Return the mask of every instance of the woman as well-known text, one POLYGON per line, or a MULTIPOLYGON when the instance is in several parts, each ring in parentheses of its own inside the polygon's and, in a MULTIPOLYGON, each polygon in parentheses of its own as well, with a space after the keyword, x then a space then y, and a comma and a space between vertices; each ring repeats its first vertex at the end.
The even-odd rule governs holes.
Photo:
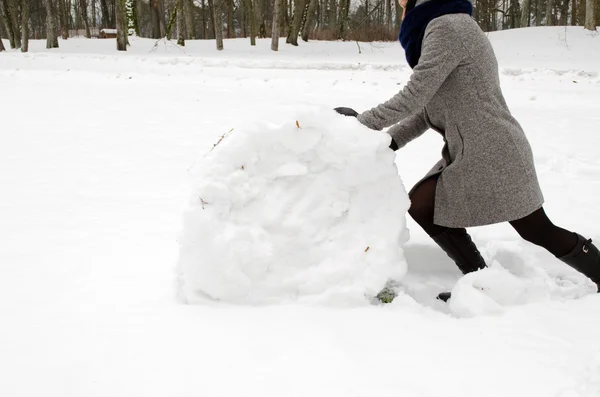
MULTIPOLYGON (((497 62, 490 42, 472 18, 472 6, 468 0, 408 0, 399 38, 413 73, 407 85, 390 100, 361 114, 349 108, 337 108, 338 113, 357 117, 362 124, 376 130, 391 126, 388 132, 392 137, 391 149, 398 150, 430 128, 439 132, 445 140, 441 161, 409 192, 411 203, 409 214, 448 255, 464 274, 486 267, 486 263, 464 228, 508 221, 525 240, 545 248, 562 261, 589 277, 600 287, 600 252, 590 241, 580 235, 555 226, 547 217, 542 206, 543 198, 536 174, 531 149, 522 128, 510 113, 500 88, 497 62)), ((447 300, 450 294, 439 297, 447 300)))

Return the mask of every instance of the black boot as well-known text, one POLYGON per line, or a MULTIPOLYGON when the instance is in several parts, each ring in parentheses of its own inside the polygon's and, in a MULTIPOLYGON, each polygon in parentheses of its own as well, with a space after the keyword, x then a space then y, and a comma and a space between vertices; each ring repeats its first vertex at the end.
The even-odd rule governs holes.
POLYGON ((450 228, 441 234, 431 237, 446 253, 456 264, 463 274, 470 273, 485 268, 486 264, 483 258, 469 235, 465 229, 458 229, 450 228))
MULTIPOLYGON (((486 264, 483 258, 467 232, 464 228, 459 229, 451 228, 438 235, 431 237, 446 253, 456 264, 463 274, 470 273, 485 268, 486 264)), ((450 292, 445 292, 438 295, 438 299, 445 302, 451 298, 450 292)))
POLYGON ((598 286, 598 292, 600 292, 600 252, 597 247, 593 246, 591 238, 587 240, 579 234, 577 234, 578 241, 573 250, 568 254, 562 257, 558 258, 559 259, 573 268, 591 279, 598 286))

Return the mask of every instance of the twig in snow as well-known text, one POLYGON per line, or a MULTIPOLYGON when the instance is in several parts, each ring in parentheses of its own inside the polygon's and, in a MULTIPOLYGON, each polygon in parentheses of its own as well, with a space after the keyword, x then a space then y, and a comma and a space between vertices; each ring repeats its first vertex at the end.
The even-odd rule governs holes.
POLYGON ((221 136, 217 143, 216 142, 213 146, 206 155, 207 155, 213 151, 234 129, 233 128, 221 136))

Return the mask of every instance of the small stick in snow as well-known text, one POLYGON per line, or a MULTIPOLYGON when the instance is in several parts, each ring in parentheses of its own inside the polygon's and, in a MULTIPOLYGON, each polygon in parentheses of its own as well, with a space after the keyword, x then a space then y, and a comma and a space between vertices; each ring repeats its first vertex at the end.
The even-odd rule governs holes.
POLYGON ((201 202, 201 205, 203 210, 205 209, 205 205, 208 205, 209 203, 205 201, 200 197, 199 198, 201 202))
POLYGON ((296 121, 296 125, 298 129, 301 129, 299 122, 300 121, 296 121))
POLYGON ((231 133, 234 129, 233 128, 221 136, 217 143, 216 142, 213 146, 207 154, 207 155, 215 149, 227 136, 227 135, 231 133))
POLYGON ((366 253, 367 252, 370 250, 370 246, 367 246, 364 252, 366 253))

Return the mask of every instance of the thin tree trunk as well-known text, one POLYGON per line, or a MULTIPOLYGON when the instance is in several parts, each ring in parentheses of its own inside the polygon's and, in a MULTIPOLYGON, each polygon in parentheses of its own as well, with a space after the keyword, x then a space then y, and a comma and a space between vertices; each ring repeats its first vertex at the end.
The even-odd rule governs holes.
MULTIPOLYGON (((89 25, 89 21, 87 11, 87 4, 86 0, 80 0, 80 10, 81 16, 85 30, 85 37, 87 38, 91 38, 91 34, 89 25)), ((58 0, 59 2, 62 0, 58 0)))
POLYGON ((21 47, 21 31, 19 28, 20 24, 19 17, 19 6, 20 0, 8 0, 9 5, 10 9, 10 16, 12 20, 13 34, 14 34, 16 47, 17 48, 21 47))
POLYGON ((203 39, 207 39, 206 33, 207 31, 206 9, 207 4, 206 6, 205 0, 201 0, 202 16, 201 20, 202 22, 202 31, 201 38, 203 39))
POLYGON ((316 9, 318 2, 318 0, 310 0, 306 16, 306 20, 303 28, 302 35, 302 40, 306 42, 308 42, 309 37, 309 33, 312 27, 316 9))
MULTIPOLYGON (((572 5, 571 22, 571 26, 576 26, 577 24, 577 2, 576 0, 572 0, 572 5)), ((568 0, 567 0, 567 5, 568 3, 568 0)), ((567 10, 568 9, 568 5, 567 6, 567 10)))
POLYGON ((234 24, 233 21, 233 0, 224 0, 222 1, 226 1, 227 5, 227 38, 234 38, 236 37, 234 24))
POLYGON ((208 34, 207 38, 216 38, 215 33, 216 32, 215 28, 215 24, 214 1, 212 0, 207 0, 208 3, 209 19, 208 19, 210 23, 207 35, 208 34))
POLYGON ((391 5, 392 1, 390 0, 386 0, 386 5, 385 3, 386 8, 385 17, 385 23, 387 27, 391 27, 392 25, 392 7, 391 5))
POLYGON ((28 52, 29 30, 30 3, 29 5, 30 0, 22 0, 21 5, 21 21, 22 35, 21 33, 22 38, 21 51, 24 52, 28 52))
POLYGON ((552 26, 554 25, 553 18, 553 0, 547 0, 546 19, 546 26, 552 26))
POLYGON ((117 44, 117 51, 127 51, 127 40, 128 32, 127 21, 126 0, 116 0, 115 9, 117 36, 116 40, 117 44))
POLYGON ((185 46, 185 31, 186 29, 185 24, 185 20, 183 8, 183 4, 185 0, 177 0, 176 4, 176 8, 174 12, 176 12, 177 36, 177 44, 181 46, 185 46))
POLYGON ((586 5, 585 22, 584 29, 592 31, 596 31, 596 27, 595 6, 595 1, 593 0, 587 0, 586 5))
POLYGON ((346 29, 348 22, 349 8, 350 4, 350 0, 340 0, 340 15, 338 21, 339 21, 338 34, 338 39, 345 40, 346 29))
POLYGON ((256 38, 257 34, 256 27, 256 16, 254 6, 255 1, 261 2, 259 0, 246 0, 246 12, 249 22, 250 40, 251 46, 256 46, 256 38))
POLYGON ((100 0, 100 3, 102 15, 102 23, 101 21, 102 28, 107 28, 111 27, 110 24, 110 16, 108 8, 107 0, 100 0))
POLYGON ((59 21, 60 25, 61 35, 64 40, 67 40, 69 37, 69 31, 67 21, 68 19, 67 12, 64 0, 58 0, 59 10, 59 21))
POLYGON ((222 24, 223 17, 221 5, 221 0, 213 0, 214 29, 216 41, 216 46, 219 51, 223 50, 223 22, 222 24))
POLYGON ((520 25, 522 28, 527 27, 529 26, 530 16, 530 0, 524 0, 523 3, 522 13, 521 17, 521 21, 520 25))
POLYGON ((6 0, 0 0, 0 17, 4 18, 4 23, 10 46, 13 49, 17 48, 15 38, 12 21, 10 14, 10 10, 8 4, 6 0))
POLYGON ((283 0, 275 0, 275 6, 273 14, 272 34, 272 38, 271 49, 274 51, 278 51, 279 38, 280 30, 280 19, 282 12, 282 6, 283 0))
POLYGON ((194 8, 193 0, 183 0, 183 9, 185 21, 186 33, 186 38, 192 40, 196 40, 196 34, 194 20, 194 12, 195 6, 194 8))
POLYGON ((44 0, 44 5, 46 9, 46 20, 47 30, 46 37, 46 48, 49 49, 54 48, 58 48, 57 37, 56 32, 55 19, 53 15, 53 9, 51 0, 44 0))
MULTIPOLYGON (((0 34, 0 52, 6 51, 0 34)), ((2 26, 2 18, 0 18, 0 32, 1 32, 3 27, 2 26)))
POLYGON ((286 43, 294 45, 294 46, 298 46, 298 36, 301 24, 305 10, 305 0, 295 0, 295 4, 292 22, 290 26, 290 30, 287 38, 286 43))
POLYGON ((158 0, 150 0, 151 11, 152 35, 152 39, 159 39, 162 37, 161 32, 161 27, 159 7, 158 0))

